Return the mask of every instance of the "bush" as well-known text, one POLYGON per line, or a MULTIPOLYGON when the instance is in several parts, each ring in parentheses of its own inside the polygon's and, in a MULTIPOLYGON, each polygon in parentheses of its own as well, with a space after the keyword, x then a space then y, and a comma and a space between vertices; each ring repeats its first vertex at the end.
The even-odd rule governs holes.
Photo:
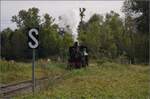
POLYGON ((100 65, 107 62, 112 62, 112 60, 108 58, 104 57, 102 58, 97 60, 96 62, 99 66, 100 65))

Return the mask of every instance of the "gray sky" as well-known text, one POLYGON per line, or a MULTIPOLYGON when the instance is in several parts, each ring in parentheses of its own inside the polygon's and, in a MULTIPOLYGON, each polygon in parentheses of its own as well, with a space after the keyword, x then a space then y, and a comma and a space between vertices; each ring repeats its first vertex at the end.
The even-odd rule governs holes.
POLYGON ((1 25, 0 29, 2 30, 5 28, 9 27, 13 29, 17 28, 16 27, 16 25, 10 21, 12 16, 17 14, 20 10, 25 9, 27 10, 29 8, 36 7, 40 9, 40 15, 43 16, 45 12, 46 13, 50 14, 52 17, 56 18, 56 23, 57 21, 59 16, 63 16, 63 18, 65 21, 65 23, 63 22, 59 23, 62 27, 63 25, 63 24, 67 24, 71 27, 74 34, 78 34, 76 33, 76 29, 80 20, 79 13, 79 8, 82 7, 86 8, 85 17, 85 21, 89 19, 90 18, 92 14, 96 13, 104 15, 112 10, 120 14, 121 16, 121 17, 125 15, 121 12, 121 8, 123 4, 123 2, 124 0, 121 1, 1 1, 1 20, 0 18, 1 25))

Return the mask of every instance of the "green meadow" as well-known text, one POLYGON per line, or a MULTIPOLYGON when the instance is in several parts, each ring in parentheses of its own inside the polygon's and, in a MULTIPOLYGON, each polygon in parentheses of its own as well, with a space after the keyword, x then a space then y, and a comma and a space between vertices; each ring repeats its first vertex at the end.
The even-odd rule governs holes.
MULTIPOLYGON (((48 76, 49 80, 45 82, 46 84, 45 88, 42 89, 35 92, 35 94, 33 97, 32 93, 26 94, 18 95, 13 99, 149 99, 150 91, 150 76, 149 78, 150 72, 150 67, 147 65, 126 65, 110 62, 106 62, 101 64, 97 62, 92 62, 87 68, 68 70, 66 68, 66 64, 64 63, 50 62, 43 61, 40 61, 36 62, 36 78, 45 77, 43 76, 48 76), (55 79, 56 77, 60 77, 59 79, 55 79)), ((0 64, 1 62, 0 68, 1 66, 0 78, 2 78, 0 82, 1 84, 5 84, 24 80, 31 79, 31 63, 21 63, 15 62, 1 61, 0 64)))

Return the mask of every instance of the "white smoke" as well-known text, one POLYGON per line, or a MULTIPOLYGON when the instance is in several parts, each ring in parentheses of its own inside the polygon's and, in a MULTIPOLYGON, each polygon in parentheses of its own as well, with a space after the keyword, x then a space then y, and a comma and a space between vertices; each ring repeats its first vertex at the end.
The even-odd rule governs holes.
POLYGON ((67 11, 69 12, 65 14, 60 16, 58 22, 59 20, 58 26, 59 24, 59 27, 63 28, 69 32, 71 32, 74 38, 74 41, 77 41, 78 34, 77 30, 78 31, 77 29, 80 21, 79 10, 80 9, 73 9, 69 11, 67 11), (68 31, 67 26, 68 24, 70 29, 68 31))

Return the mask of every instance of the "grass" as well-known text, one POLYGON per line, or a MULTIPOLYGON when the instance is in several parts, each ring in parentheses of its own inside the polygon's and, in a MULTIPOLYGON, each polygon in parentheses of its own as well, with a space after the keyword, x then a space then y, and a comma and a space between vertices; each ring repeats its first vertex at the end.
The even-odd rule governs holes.
MULTIPOLYGON (((29 80, 31 79, 32 69, 31 63, 25 63, 10 61, 0 61, 0 84, 4 84, 13 83, 20 81, 29 80)), ((36 63, 36 67, 35 72, 36 78, 40 78, 44 76, 45 76, 46 72, 44 68, 43 70, 43 65, 40 61, 36 63)))
MULTIPOLYGON (((49 83, 46 90, 41 90, 40 92, 36 92, 34 97, 32 94, 28 94, 21 96, 14 97, 14 99, 149 99, 150 91, 150 86, 149 88, 150 82, 150 76, 149 78, 150 72, 150 67, 145 65, 126 65, 114 63, 106 62, 102 64, 95 63, 91 63, 85 70, 85 68, 79 69, 75 69, 71 71, 65 69, 66 64, 54 63, 50 62, 45 64, 47 69, 44 72, 51 78, 48 83, 49 83), (55 76, 59 76, 64 74, 67 74, 60 79, 55 81, 51 79, 55 76)), ((29 63, 23 66, 28 67, 29 63)))

